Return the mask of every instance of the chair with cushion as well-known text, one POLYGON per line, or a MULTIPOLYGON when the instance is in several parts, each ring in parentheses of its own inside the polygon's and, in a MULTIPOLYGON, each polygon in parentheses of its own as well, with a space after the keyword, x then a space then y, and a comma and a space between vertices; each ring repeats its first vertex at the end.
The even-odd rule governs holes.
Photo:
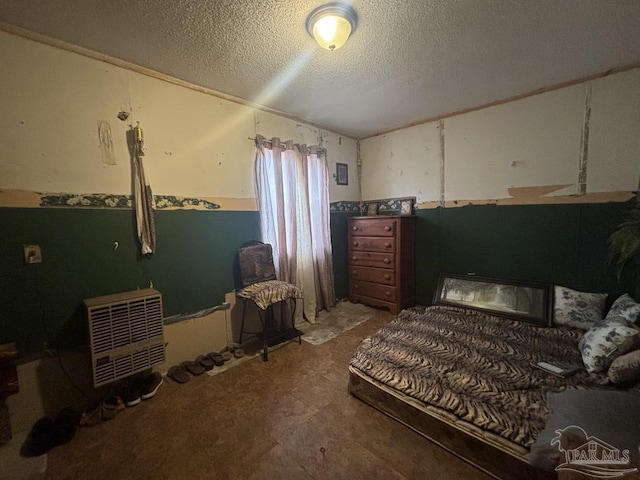
POLYGON ((295 320, 296 300, 303 298, 303 292, 296 286, 276 278, 271 245, 256 241, 246 242, 238 251, 236 267, 240 282, 235 296, 243 302, 239 343, 242 343, 242 338, 245 333, 255 333, 263 340, 263 350, 262 357, 264 361, 268 361, 268 347, 298 337, 298 343, 301 343, 301 332, 295 328, 295 320), (247 312, 247 304, 249 300, 257 306, 258 315, 262 328, 262 332, 245 332, 244 328, 247 312), (281 304, 282 317, 280 325, 276 325, 273 308, 276 304, 281 304), (286 326, 285 318, 287 312, 286 303, 287 299, 292 301, 290 326, 286 326))

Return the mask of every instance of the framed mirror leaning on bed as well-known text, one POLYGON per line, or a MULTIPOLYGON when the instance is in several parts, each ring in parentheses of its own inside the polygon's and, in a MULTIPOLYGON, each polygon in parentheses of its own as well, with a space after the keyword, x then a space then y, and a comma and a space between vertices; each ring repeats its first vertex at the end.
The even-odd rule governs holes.
POLYGON ((499 279, 472 275, 444 274, 439 277, 438 285, 434 298, 434 304, 462 307, 480 311, 516 320, 528 322, 540 326, 552 326, 552 286, 548 284, 499 279))

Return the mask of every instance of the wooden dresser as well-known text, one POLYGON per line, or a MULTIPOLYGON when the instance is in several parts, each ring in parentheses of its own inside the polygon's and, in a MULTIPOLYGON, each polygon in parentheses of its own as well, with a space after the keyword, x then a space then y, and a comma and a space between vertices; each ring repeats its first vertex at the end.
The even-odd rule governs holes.
POLYGON ((348 218, 349 238, 349 273, 350 301, 354 303, 359 301, 368 305, 388 308, 394 314, 415 304, 415 240, 416 216, 382 215, 369 217, 352 217, 348 218))

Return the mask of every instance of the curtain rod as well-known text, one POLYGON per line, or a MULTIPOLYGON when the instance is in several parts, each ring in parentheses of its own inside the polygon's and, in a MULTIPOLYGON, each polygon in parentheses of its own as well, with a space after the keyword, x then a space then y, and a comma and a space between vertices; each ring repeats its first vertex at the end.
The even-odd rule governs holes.
MULTIPOLYGON (((317 149, 322 151, 326 153, 327 151, 325 147, 320 147, 316 146, 317 149)), ((248 137, 248 139, 255 142, 257 138, 253 137, 248 137)), ((265 143, 272 144, 272 141, 270 140, 265 139, 264 142, 265 143)), ((285 144, 286 142, 287 141, 283 141, 282 144, 285 144)), ((307 149, 309 149, 309 146, 307 146, 307 149)))

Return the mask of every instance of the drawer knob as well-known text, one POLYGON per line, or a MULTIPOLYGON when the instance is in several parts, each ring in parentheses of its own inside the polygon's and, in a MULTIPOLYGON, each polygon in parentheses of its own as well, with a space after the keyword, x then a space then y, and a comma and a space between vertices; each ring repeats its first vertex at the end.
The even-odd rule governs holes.
POLYGON ((385 295, 388 297, 389 297, 391 296, 391 292, 387 291, 385 291, 385 295))
POLYGON ((384 229, 386 231, 391 231, 391 227, 389 226, 385 226, 384 229))
POLYGON ((355 289, 359 288, 359 284, 354 284, 354 288, 357 288, 355 289))
POLYGON ((390 259, 389 258, 385 258, 384 261, 385 264, 389 264, 390 263, 390 259))
POLYGON ((358 275, 358 271, 357 270, 353 270, 352 273, 355 277, 356 276, 358 275))
POLYGON ((353 242, 353 246, 358 246, 359 244, 359 242, 355 241, 353 242))
POLYGON ((391 279, 390 278, 390 275, 388 274, 386 274, 382 277, 387 280, 391 279))
POLYGON ((357 231, 358 229, 358 227, 354 226, 352 228, 353 231, 357 231))
POLYGON ((358 259, 358 257, 354 256, 351 257, 352 261, 357 261, 358 259))
POLYGON ((383 245, 388 248, 391 247, 391 243, 389 242, 387 242, 383 245))

